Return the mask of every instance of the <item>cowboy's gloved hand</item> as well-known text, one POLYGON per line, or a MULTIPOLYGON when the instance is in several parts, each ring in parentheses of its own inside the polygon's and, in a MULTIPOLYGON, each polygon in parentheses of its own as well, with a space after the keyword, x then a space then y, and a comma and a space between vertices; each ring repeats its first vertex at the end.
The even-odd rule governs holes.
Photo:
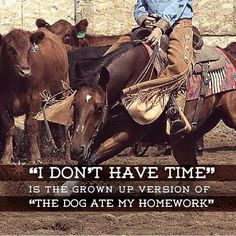
POLYGON ((162 30, 158 27, 156 27, 146 39, 145 42, 150 45, 153 46, 154 46, 158 43, 161 38, 162 34, 162 30))
POLYGON ((148 16, 145 20, 143 24, 144 27, 148 28, 152 28, 154 26, 152 25, 156 23, 156 19, 154 17, 148 16))

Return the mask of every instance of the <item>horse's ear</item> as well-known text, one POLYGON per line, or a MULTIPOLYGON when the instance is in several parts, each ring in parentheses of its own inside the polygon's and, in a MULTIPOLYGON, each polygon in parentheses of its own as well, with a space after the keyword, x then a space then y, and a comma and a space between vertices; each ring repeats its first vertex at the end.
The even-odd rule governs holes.
POLYGON ((105 90, 106 90, 106 87, 110 80, 110 74, 106 67, 102 67, 102 68, 99 79, 98 78, 98 82, 97 84, 105 90))
POLYGON ((35 23, 38 28, 47 27, 49 26, 49 23, 44 20, 45 19, 39 18, 38 18, 35 23))
POLYGON ((79 21, 75 26, 75 31, 78 32, 86 32, 87 28, 89 23, 87 19, 83 19, 79 21))

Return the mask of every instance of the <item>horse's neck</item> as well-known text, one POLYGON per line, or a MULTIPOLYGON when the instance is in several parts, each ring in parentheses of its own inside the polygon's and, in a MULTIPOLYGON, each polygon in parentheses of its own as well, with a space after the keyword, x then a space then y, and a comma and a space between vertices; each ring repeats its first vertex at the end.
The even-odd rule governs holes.
POLYGON ((93 47, 73 48, 67 52, 69 58, 71 63, 76 63, 81 62, 85 60, 100 59, 109 48, 110 46, 95 46, 93 47))
POLYGON ((93 35, 87 35, 86 38, 88 39, 90 47, 91 46, 103 46, 110 45, 116 42, 121 36, 121 35, 110 36, 106 36, 100 35, 99 36, 93 35))
POLYGON ((223 49, 225 51, 231 55, 235 60, 236 58, 236 42, 232 42, 228 45, 227 46, 227 47, 223 49))
POLYGON ((108 99, 112 102, 117 101, 120 97, 121 93, 123 89, 132 85, 136 80, 142 72, 146 65, 149 59, 149 56, 145 48, 141 45, 133 48, 129 50, 116 59, 107 67, 110 72, 110 81, 108 85, 108 99))
POLYGON ((221 49, 227 56, 228 58, 235 68, 236 68, 236 57, 233 55, 232 55, 227 51, 223 49, 221 49))

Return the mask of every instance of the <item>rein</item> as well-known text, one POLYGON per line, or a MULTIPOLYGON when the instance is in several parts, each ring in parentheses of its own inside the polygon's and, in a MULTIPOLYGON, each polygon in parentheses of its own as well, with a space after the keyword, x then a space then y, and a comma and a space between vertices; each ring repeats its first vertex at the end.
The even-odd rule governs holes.
POLYGON ((158 42, 154 47, 153 53, 152 54, 147 64, 142 72, 134 83, 134 85, 139 83, 144 79, 148 72, 151 67, 152 66, 153 66, 151 74, 149 80, 150 80, 153 74, 154 68, 154 62, 157 56, 158 56, 159 46, 160 42, 158 42))
MULTIPOLYGON (((157 57, 159 57, 159 54, 158 54, 160 46, 160 40, 154 47, 153 53, 152 54, 147 64, 139 76, 135 81, 133 84, 134 85, 139 83, 143 81, 143 80, 147 74, 151 67, 152 65, 152 70, 150 75, 149 80, 151 80, 154 70, 154 62, 157 57)), ((110 109, 111 110, 118 106, 119 105, 123 103, 120 101, 116 101, 112 106, 110 109)), ((143 45, 144 41, 142 40, 137 40, 134 42, 140 43, 140 41, 143 45)))
MULTIPOLYGON (((108 115, 108 95, 106 90, 105 95, 105 105, 103 109, 103 114, 95 130, 95 132, 92 137, 88 145, 88 152, 85 158, 85 160, 86 158, 87 160, 91 153, 91 148, 94 143, 94 141, 98 134, 104 126, 106 121, 106 119, 108 115)), ((72 142, 73 138, 70 140, 70 144, 72 142)), ((74 131, 73 132, 74 134, 74 131)))
MULTIPOLYGON (((153 53, 152 54, 147 64, 137 79, 134 83, 135 84, 139 83, 144 79, 151 67, 152 67, 152 70, 150 75, 149 80, 151 79, 154 71, 154 62, 155 60, 158 56, 160 42, 158 42, 154 47, 153 53)), ((100 123, 97 129, 95 134, 94 134, 92 139, 89 145, 92 145, 94 140, 96 137, 101 128, 103 127, 105 123, 105 119, 104 120, 104 121, 100 123)), ((121 101, 116 101, 109 109, 110 111, 114 109, 122 103, 121 101)), ((114 119, 124 114, 121 111, 121 113, 111 116, 110 119, 114 119)), ((108 104, 107 91, 106 93, 106 113, 107 113, 108 109, 108 104)), ((144 137, 148 131, 148 128, 147 128, 143 135, 144 137)), ((104 117, 104 119, 107 115, 107 114, 104 117)), ((139 42, 138 40, 137 42, 139 42)), ((143 44, 143 41, 142 42, 143 44)))

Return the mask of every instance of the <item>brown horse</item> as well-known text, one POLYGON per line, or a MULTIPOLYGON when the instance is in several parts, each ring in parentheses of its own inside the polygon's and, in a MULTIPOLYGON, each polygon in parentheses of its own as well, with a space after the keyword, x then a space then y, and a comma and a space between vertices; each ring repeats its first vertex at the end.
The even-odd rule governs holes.
POLYGON ((42 104, 42 98, 40 94, 43 90, 48 90, 53 94, 57 93, 63 90, 62 81, 69 83, 68 78, 68 60, 66 50, 64 45, 58 37, 45 29, 42 29, 33 33, 17 29, 14 29, 4 36, 0 36, 0 43, 1 47, 0 56, 0 111, 1 137, 3 137, 4 150, 1 162, 5 164, 9 164, 13 155, 13 146, 12 142, 14 133, 14 117, 20 116, 26 114, 25 129, 25 136, 29 144, 29 149, 32 163, 36 163, 40 160, 40 156, 38 144, 38 123, 34 118, 35 114, 39 111, 42 104))
POLYGON ((233 42, 228 45, 227 46, 224 50, 227 52, 236 59, 236 42, 233 42))
POLYGON ((71 23, 66 20, 62 19, 58 21, 51 25, 43 19, 37 19, 36 22, 36 26, 39 28, 44 27, 62 39, 64 43, 68 44, 75 47, 96 46, 103 46, 110 45, 116 42, 123 35, 104 36, 106 35, 95 35, 85 34, 86 31, 88 26, 88 21, 89 20, 85 19, 80 20, 77 24, 73 26, 71 23), (80 36, 80 32, 81 34, 83 36, 80 36))
MULTIPOLYGON (((158 143, 162 143, 169 140, 173 150, 174 157, 180 165, 197 165, 197 161, 194 149, 197 141, 200 137, 211 130, 222 119, 227 126, 236 129, 236 91, 230 91, 206 97, 204 101, 196 131, 186 135, 183 139, 175 140, 171 140, 165 131, 166 123, 166 116, 165 112, 153 123, 149 125, 140 125, 133 121, 126 110, 121 104, 114 106, 120 99, 121 91, 126 87, 131 86, 143 70, 149 60, 149 56, 143 45, 135 45, 132 43, 126 43, 118 50, 108 55, 95 65, 96 70, 88 72, 84 72, 78 67, 77 69, 80 80, 73 104, 74 110, 74 124, 72 132, 71 154, 73 159, 77 160, 81 163, 89 165, 98 164, 112 157, 120 152, 127 147, 131 146, 136 142, 140 140, 144 142, 158 143)), ((197 100, 186 102, 185 113, 190 123, 193 119, 197 100)), ((236 61, 231 57, 232 62, 236 67, 236 61)), ((148 73, 145 79, 149 78, 150 73, 148 73)), ((154 73, 153 77, 157 76, 154 73)))

